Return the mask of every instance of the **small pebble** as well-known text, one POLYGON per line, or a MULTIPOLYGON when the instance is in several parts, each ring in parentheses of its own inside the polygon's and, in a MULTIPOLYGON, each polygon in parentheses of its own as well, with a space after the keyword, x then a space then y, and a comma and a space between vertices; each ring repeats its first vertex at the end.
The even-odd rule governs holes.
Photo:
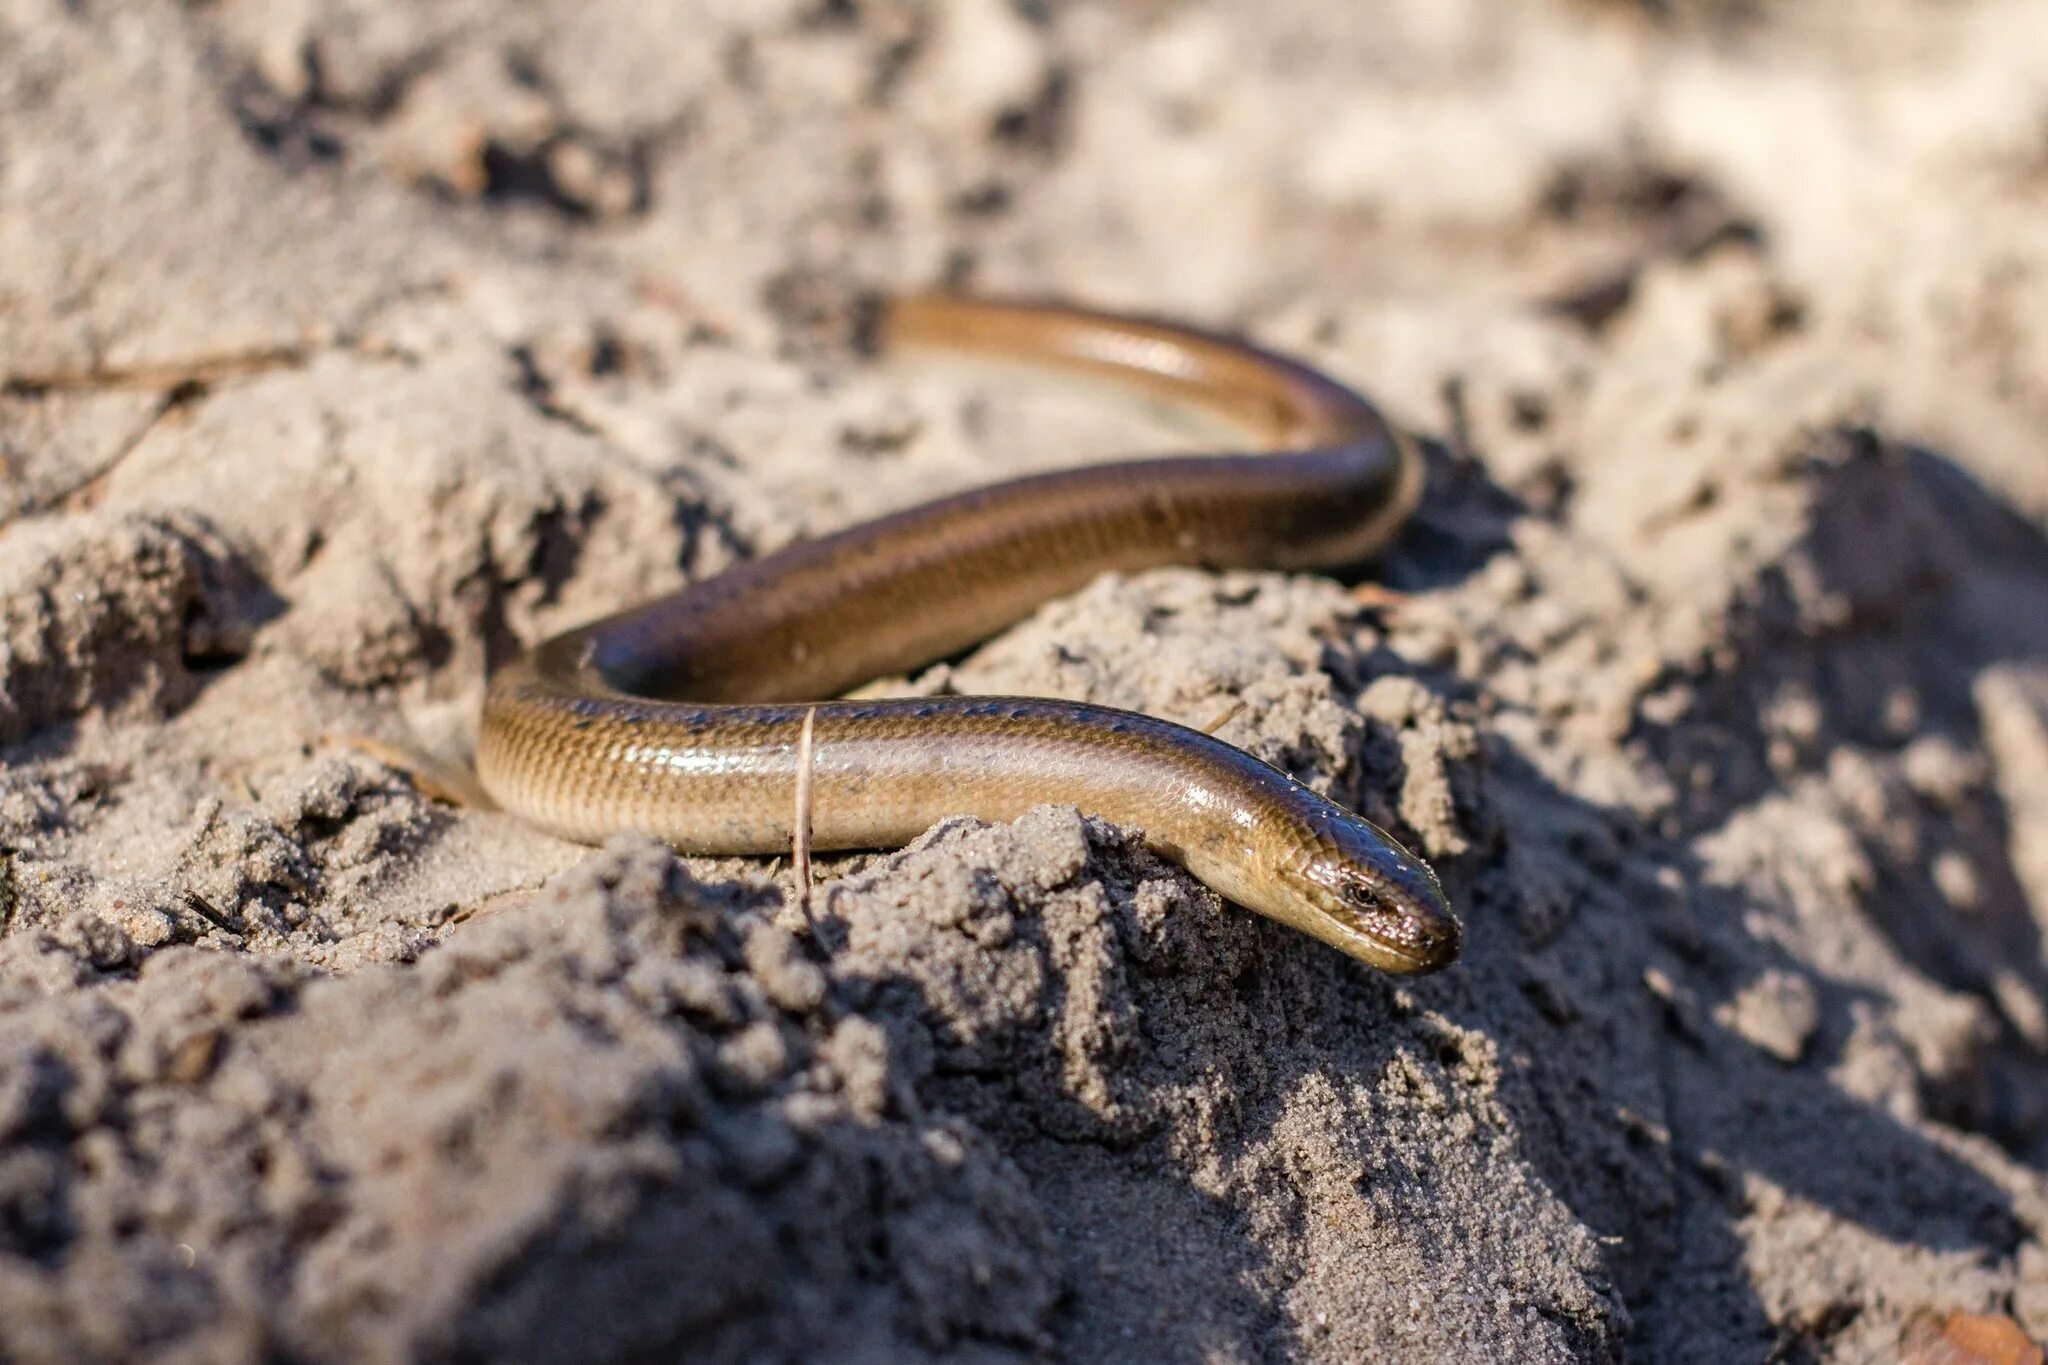
POLYGON ((1773 969, 1762 974, 1716 1013, 1720 1023, 1766 1054, 1789 1066, 1803 1059, 1820 1023, 1819 999, 1811 983, 1806 978, 1773 969))

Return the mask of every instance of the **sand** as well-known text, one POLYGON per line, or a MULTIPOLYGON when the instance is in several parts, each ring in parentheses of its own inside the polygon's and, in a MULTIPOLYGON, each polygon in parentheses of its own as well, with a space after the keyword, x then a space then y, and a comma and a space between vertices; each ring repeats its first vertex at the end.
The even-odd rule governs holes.
POLYGON ((1264 3, 293 3, 4 0, 0 41, 0 1356, 9 1360, 800 1359, 868 1361, 1869 1360, 1954 1311, 2048 1323, 2048 11, 2033 1, 1264 3), (1397 829, 1437 864, 1469 930, 1455 970, 1399 982, 1223 903, 1124 831, 1055 804, 1007 826, 950 820, 905 850, 829 860, 808 921, 781 865, 677 858, 635 838, 593 852, 428 796, 359 740, 459 754, 489 666, 545 634, 796 538, 999 475, 1203 438, 1110 402, 983 374, 875 366, 854 343, 863 299, 936 281, 1152 310, 1246 331, 1357 382, 1430 442, 1427 501, 1372 581, 1174 571, 1101 581, 959 661, 884 689, 1046 692, 1225 725, 1221 734, 1397 829))

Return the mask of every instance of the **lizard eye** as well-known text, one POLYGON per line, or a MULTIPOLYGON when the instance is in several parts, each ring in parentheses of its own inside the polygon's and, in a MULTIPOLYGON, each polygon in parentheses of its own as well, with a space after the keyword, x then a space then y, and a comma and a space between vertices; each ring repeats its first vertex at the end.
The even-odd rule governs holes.
POLYGON ((1343 899, 1350 905, 1359 909, 1376 911, 1382 908, 1381 898, 1372 887, 1362 882, 1353 880, 1346 883, 1342 890, 1343 899))

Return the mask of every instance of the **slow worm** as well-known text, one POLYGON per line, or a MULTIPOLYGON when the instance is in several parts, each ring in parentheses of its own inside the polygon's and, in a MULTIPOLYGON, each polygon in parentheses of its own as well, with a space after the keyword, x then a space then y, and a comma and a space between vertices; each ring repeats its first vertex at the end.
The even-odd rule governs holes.
POLYGON ((1067 308, 927 296, 889 304, 878 327, 884 348, 933 347, 1098 377, 1223 418, 1253 434, 1269 452, 1124 461, 1027 477, 948 497, 779 551, 547 641, 498 671, 488 686, 478 738, 478 777, 500 806, 560 835, 592 842, 626 829, 650 833, 689 853, 775 853, 792 843, 801 731, 814 710, 807 765, 811 844, 820 849, 899 846, 949 814, 1008 821, 1040 803, 1063 802, 1144 832, 1148 842, 1222 895, 1393 973, 1432 972, 1455 959, 1462 935, 1433 872, 1382 830, 1231 745, 1179 724, 1102 706, 1016 696, 817 701, 961 650, 1104 573, 1176 564, 1304 570, 1361 562, 1389 542, 1420 493, 1416 451, 1364 398, 1310 368, 1237 341, 1178 326, 1067 308))

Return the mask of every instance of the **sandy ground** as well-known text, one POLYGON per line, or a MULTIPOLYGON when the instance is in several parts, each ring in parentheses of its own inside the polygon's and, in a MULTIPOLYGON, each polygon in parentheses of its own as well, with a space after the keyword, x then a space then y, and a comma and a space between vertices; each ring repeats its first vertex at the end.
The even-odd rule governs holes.
POLYGON ((0 1356, 10 1360, 1263 1360, 1884 1360, 1924 1314, 1999 1313, 2048 1338, 2048 15, 2039 1, 1804 3, 701 0, 693 4, 3 0, 0 21, 0 1356), (1324 578, 1170 572, 1100 582, 963 660, 898 687, 1055 693, 1206 723, 1244 699, 1224 735, 1390 824, 1435 860, 1468 922, 1467 958, 1444 976, 1402 984, 1224 904, 1122 831, 1055 806, 1006 827, 950 821, 905 851, 833 862, 811 925, 775 866, 678 860, 637 840, 593 852, 439 803, 338 736, 461 749, 488 666, 539 636, 793 538, 1004 473, 1189 439, 1096 399, 862 361, 848 324, 868 292, 941 281, 1162 311, 1254 333, 1358 382, 1432 442, 1427 502, 1383 570, 1392 604, 1324 578))

